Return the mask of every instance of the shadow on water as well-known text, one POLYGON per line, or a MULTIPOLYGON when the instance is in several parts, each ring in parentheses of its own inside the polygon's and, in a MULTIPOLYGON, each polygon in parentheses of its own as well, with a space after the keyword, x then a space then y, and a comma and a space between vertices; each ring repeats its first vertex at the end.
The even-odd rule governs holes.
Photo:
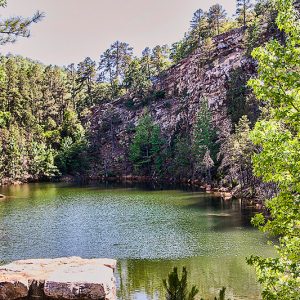
POLYGON ((259 288, 255 281, 254 271, 245 263, 245 257, 254 254, 272 254, 264 236, 248 225, 250 217, 244 212, 240 202, 235 200, 227 201, 199 191, 171 186, 156 188, 150 185, 113 183, 84 185, 44 183, 2 188, 0 192, 9 196, 6 200, 0 202, 0 260, 7 261, 30 258, 71 256, 94 257, 109 257, 118 259, 118 272, 119 298, 124 300, 139 299, 163 299, 162 281, 175 265, 179 268, 186 266, 191 277, 191 283, 200 287, 200 296, 209 297, 214 296, 223 285, 227 287, 228 295, 235 299, 258 299, 259 288))

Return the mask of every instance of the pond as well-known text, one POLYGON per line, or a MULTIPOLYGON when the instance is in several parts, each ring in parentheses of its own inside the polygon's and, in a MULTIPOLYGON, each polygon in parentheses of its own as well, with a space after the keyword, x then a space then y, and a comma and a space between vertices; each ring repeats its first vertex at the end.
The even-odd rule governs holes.
POLYGON ((245 257, 255 254, 267 256, 273 255, 273 248, 267 245, 266 237, 251 226, 249 221, 250 217, 244 212, 239 201, 235 200, 226 202, 217 197, 202 192, 185 190, 180 188, 152 189, 148 187, 52 184, 31 184, 1 188, 0 192, 8 196, 5 200, 0 200, 0 261, 8 262, 16 259, 61 257, 68 256, 80 256, 85 258, 102 257, 114 258, 118 260, 117 274, 118 294, 119 299, 165 299, 162 281, 176 265, 181 271, 182 265, 187 267, 190 283, 198 286, 201 297, 212 298, 223 286, 227 287, 227 297, 234 299, 259 299, 259 289, 253 269, 246 264, 245 257))

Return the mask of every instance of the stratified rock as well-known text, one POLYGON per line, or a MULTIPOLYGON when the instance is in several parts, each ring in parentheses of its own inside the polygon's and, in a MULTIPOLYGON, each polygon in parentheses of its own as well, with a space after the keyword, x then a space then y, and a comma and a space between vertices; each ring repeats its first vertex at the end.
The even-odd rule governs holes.
POLYGON ((16 261, 7 265, 0 267, 0 300, 13 300, 28 297, 28 299, 56 299, 66 300, 69 299, 77 299, 81 300, 88 299, 95 299, 112 300, 116 299, 116 290, 114 274, 113 273, 116 266, 116 261, 111 259, 83 259, 79 257, 71 257, 69 258, 47 259, 36 259, 16 261))
POLYGON ((228 113, 229 98, 228 96, 230 79, 233 74, 243 74, 244 78, 249 78, 255 74, 256 68, 254 61, 245 56, 245 32, 243 28, 238 28, 222 34, 213 38, 211 47, 197 49, 187 57, 161 74, 153 80, 153 88, 155 96, 137 99, 135 95, 128 94, 112 101, 104 101, 94 107, 91 117, 88 121, 90 122, 90 142, 97 151, 93 154, 97 156, 93 174, 104 174, 111 173, 117 175, 132 174, 133 167, 128 154, 128 149, 133 137, 135 127, 138 123, 146 108, 155 123, 159 125, 162 133, 167 142, 171 144, 178 133, 192 132, 196 121, 201 99, 206 98, 212 114, 212 119, 220 142, 231 133, 232 126, 231 119, 228 113))

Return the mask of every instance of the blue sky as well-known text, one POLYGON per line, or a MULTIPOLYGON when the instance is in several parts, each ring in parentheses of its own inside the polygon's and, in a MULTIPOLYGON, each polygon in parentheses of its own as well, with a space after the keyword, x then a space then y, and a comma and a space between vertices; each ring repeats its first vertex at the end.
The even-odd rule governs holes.
POLYGON ((32 36, 28 39, 20 39, 14 44, 2 46, 0 50, 1 54, 19 54, 49 64, 66 65, 73 62, 77 63, 88 56, 98 61, 101 53, 115 40, 125 41, 134 47, 135 54, 139 55, 146 46, 153 47, 159 44, 170 44, 180 39, 189 26, 189 22, 195 10, 199 8, 206 10, 217 2, 223 5, 230 16, 235 12, 235 0, 221 0, 217 1, 205 0, 88 0, 8 0, 8 6, 0 11, 1 17, 15 15, 30 16, 37 10, 44 11, 46 16, 43 21, 32 26, 32 36))

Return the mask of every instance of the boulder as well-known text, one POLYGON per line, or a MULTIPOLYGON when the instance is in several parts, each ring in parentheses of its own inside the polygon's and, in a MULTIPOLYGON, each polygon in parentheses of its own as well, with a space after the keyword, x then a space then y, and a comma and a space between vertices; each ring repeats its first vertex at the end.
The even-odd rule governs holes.
POLYGON ((70 257, 68 258, 46 259, 40 259, 20 260, 0 267, 0 300, 12 300, 24 298, 31 299, 60 299, 62 300, 75 299, 83 300, 88 299, 95 299, 112 300, 116 299, 116 288, 114 275, 114 271, 116 267, 116 261, 111 259, 83 259, 79 257, 70 257))

